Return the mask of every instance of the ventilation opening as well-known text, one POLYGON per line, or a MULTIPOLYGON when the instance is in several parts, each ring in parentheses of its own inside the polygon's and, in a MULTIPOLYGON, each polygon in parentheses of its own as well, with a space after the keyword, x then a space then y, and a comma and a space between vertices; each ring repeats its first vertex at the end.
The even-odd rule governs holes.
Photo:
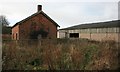
POLYGON ((70 33, 70 38, 79 38, 79 33, 70 33))

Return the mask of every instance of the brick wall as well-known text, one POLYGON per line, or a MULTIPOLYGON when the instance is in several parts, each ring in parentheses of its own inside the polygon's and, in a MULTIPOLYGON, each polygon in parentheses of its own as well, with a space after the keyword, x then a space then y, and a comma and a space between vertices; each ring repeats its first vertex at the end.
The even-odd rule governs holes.
POLYGON ((57 38, 57 26, 54 24, 43 15, 41 14, 39 14, 27 20, 21 24, 17 26, 15 26, 12 30, 12 35, 13 39, 16 39, 16 36, 15 34, 18 33, 18 37, 17 38, 20 39, 29 39, 30 37, 30 32, 33 30, 32 27, 33 29, 32 25, 36 25, 35 26, 36 31, 37 29, 44 28, 45 31, 50 32, 48 34, 48 38, 57 38))
POLYGON ((11 36, 13 40, 18 40, 19 38, 19 25, 17 25, 13 28, 12 29, 12 36, 11 36))

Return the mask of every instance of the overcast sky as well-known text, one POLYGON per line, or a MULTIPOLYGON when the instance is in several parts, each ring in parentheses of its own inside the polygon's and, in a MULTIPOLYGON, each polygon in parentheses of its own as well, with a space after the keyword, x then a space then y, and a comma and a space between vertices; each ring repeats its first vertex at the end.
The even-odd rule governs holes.
POLYGON ((0 0, 0 15, 5 15, 9 22, 10 22, 10 26, 12 26, 17 22, 18 22, 35 13, 36 11, 37 13, 37 5, 42 5, 42 10, 56 22, 60 25, 60 28, 63 28, 75 25, 88 23, 99 22, 115 20, 119 19, 118 18, 118 1, 120 0, 18 0, 0 0))

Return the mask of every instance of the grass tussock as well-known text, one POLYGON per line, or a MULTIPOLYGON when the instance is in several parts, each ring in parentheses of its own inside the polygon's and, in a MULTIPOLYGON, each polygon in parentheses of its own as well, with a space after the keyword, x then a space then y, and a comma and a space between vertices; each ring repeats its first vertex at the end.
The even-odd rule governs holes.
POLYGON ((110 70, 114 70, 119 68, 118 63, 118 44, 112 41, 100 42, 93 41, 81 39, 54 39, 56 40, 50 39, 45 39, 43 40, 27 40, 17 41, 7 40, 3 41, 2 49, 3 51, 3 70, 55 70, 53 69, 58 70, 104 70, 108 69, 110 70))

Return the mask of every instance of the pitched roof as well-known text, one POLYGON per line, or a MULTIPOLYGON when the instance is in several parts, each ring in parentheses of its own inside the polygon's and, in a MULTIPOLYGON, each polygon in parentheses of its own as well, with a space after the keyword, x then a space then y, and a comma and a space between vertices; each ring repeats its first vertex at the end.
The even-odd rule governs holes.
POLYGON ((31 18, 39 14, 42 14, 43 15, 48 19, 54 24, 59 27, 61 27, 53 20, 46 14, 42 11, 38 11, 40 12, 37 12, 26 18, 18 22, 13 26, 12 27, 13 29, 16 25, 21 24, 31 18))
POLYGON ((120 20, 115 20, 113 21, 102 22, 96 23, 83 24, 72 26, 67 28, 59 29, 60 30, 70 30, 79 29, 92 28, 102 28, 115 27, 120 27, 120 20))

